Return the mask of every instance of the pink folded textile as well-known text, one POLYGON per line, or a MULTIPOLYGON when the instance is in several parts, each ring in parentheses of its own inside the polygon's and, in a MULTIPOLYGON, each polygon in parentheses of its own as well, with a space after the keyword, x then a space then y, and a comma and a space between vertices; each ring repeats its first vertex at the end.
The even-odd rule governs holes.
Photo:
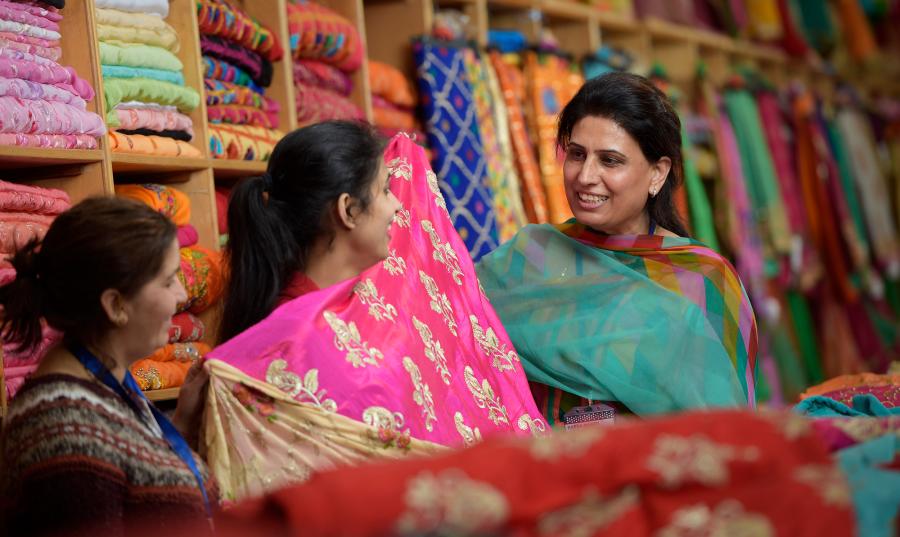
POLYGON ((24 24, 19 22, 11 21, 0 18, 0 31, 16 33, 27 36, 53 40, 59 40, 61 36, 59 32, 52 30, 43 28, 29 24, 24 24))
POLYGON ((62 55, 61 47, 57 45, 47 47, 38 44, 30 43, 31 38, 25 36, 21 36, 7 32, 0 32, 0 48, 6 48, 36 55, 54 61, 58 61, 62 55))
POLYGON ((38 364, 35 365, 12 368, 8 371, 4 371, 5 381, 5 387, 7 395, 7 401, 11 400, 22 386, 27 378, 33 371, 37 369, 38 364))
POLYGON ((185 131, 193 137, 192 121, 190 117, 182 113, 175 111, 147 109, 124 108, 117 106, 116 111, 120 124, 118 129, 123 130, 149 129, 156 131, 170 130, 177 131, 185 131))
POLYGON ((348 96, 351 94, 353 87, 352 81, 348 75, 336 67, 319 61, 307 59, 294 60, 293 67, 295 84, 300 84, 317 87, 334 91, 344 96, 348 96))
POLYGON ((0 96, 6 96, 19 98, 62 102, 73 106, 81 110, 86 110, 86 101, 79 96, 71 92, 53 85, 40 83, 16 78, 12 78, 0 77, 0 96))
POLYGON ((50 134, 86 134, 96 136, 100 136, 106 133, 106 127, 100 116, 91 112, 84 111, 68 104, 52 101, 24 99, 5 96, 0 96, 0 132, 11 133, 50 134))
POLYGON ((64 191, 56 189, 48 189, 4 181, 0 181, 0 211, 7 212, 20 212, 51 216, 60 214, 71 206, 68 194, 64 191))
POLYGON ((334 119, 366 119, 363 111, 354 103, 347 98, 335 92, 310 86, 296 85, 296 98, 298 121, 302 124, 307 124, 334 119))
POLYGON ((45 235, 48 227, 53 220, 52 216, 25 213, 10 212, 2 212, 0 216, 0 253, 7 254, 13 254, 33 239, 42 239, 45 235))
POLYGON ((58 32, 59 32, 59 25, 56 21, 52 21, 44 16, 36 15, 26 10, 19 9, 14 6, 22 5, 3 1, 0 1, 0 18, 7 21, 20 23, 58 32))
POLYGON ((21 353, 17 351, 15 344, 7 343, 3 344, 4 359, 3 360, 5 371, 9 368, 18 367, 24 367, 38 364, 41 360, 51 348, 62 340, 62 333, 48 326, 44 325, 42 333, 42 338, 37 347, 29 352, 21 353))
POLYGON ((56 8, 33 2, 11 2, 7 0, 0 0, 0 4, 12 9, 23 11, 32 15, 44 18, 49 21, 57 23, 63 19, 63 17, 56 8))
POLYGON ((177 232, 177 238, 179 243, 179 247, 182 248, 193 246, 197 244, 199 239, 198 233, 195 227, 189 224, 187 225, 178 227, 177 232))
POLYGON ((93 89, 87 81, 78 77, 74 69, 70 67, 63 67, 53 61, 43 57, 21 51, 9 49, 0 49, 0 75, 9 78, 20 78, 37 82, 57 85, 62 88, 67 89, 87 100, 93 98, 94 94, 93 89))
POLYGON ((34 147, 61 149, 98 149, 98 140, 95 136, 81 134, 75 135, 48 134, 0 133, 0 145, 9 146, 34 147))

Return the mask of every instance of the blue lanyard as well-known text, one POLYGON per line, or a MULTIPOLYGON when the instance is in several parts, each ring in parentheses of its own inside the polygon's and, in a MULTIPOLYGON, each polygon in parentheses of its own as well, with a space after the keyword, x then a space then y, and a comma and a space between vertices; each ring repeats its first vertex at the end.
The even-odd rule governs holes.
MULTIPOLYGON (((144 415, 137 401, 145 400, 145 396, 127 369, 124 376, 124 385, 118 381, 101 361, 83 346, 69 347, 70 352, 99 380, 116 393, 137 415, 140 420, 144 415)), ((147 403, 149 408, 170 447, 189 468, 194 475, 203 498, 205 510, 211 525, 212 523, 212 512, 203 477, 196 463, 191 450, 183 436, 165 415, 152 404, 147 403)))
POLYGON ((649 224, 649 228, 648 235, 650 235, 651 236, 655 234, 656 229, 656 225, 655 221, 651 218, 649 224))

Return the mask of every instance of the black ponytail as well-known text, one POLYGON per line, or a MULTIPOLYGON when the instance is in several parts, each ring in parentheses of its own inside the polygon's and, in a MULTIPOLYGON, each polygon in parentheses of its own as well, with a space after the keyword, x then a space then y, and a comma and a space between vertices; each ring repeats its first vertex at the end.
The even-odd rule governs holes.
POLYGON ((34 238, 12 256, 11 263, 16 272, 16 278, 0 288, 0 304, 3 308, 3 319, 0 330, 3 335, 3 340, 18 343, 16 352, 28 352, 35 348, 42 340, 42 325, 41 320, 44 315, 44 290, 40 282, 39 257, 40 239, 34 238))

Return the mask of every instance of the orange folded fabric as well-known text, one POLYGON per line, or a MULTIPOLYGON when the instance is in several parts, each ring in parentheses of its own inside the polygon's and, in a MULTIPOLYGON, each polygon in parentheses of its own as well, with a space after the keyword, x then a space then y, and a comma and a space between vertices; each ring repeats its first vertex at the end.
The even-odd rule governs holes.
POLYGON ((415 116, 411 113, 395 108, 379 107, 373 107, 374 122, 376 126, 388 129, 393 129, 403 131, 409 131, 416 130, 415 116))
POLYGON ((209 345, 199 342, 168 344, 148 357, 137 361, 130 366, 130 372, 142 390, 147 391, 178 387, 183 384, 188 371, 195 361, 206 355, 212 349, 209 345))
POLYGON ((185 157, 198 158, 202 157, 200 150, 186 142, 165 137, 134 134, 125 134, 111 130, 108 134, 111 150, 117 152, 151 155, 169 157, 176 157, 181 156, 185 157))
POLYGON ((181 269, 178 275, 188 295, 187 301, 179 306, 179 312, 187 310, 195 314, 201 313, 217 302, 223 293, 224 283, 221 258, 220 254, 198 246, 180 249, 181 261, 181 269))
POLYGON ((191 208, 189 196, 178 189, 157 184, 124 184, 115 186, 116 195, 143 203, 169 218, 178 226, 185 226, 191 223, 191 208))
POLYGON ((392 66, 377 61, 369 60, 369 78, 372 93, 382 97, 394 104, 405 107, 415 107, 416 101, 410 82, 399 70, 392 66))

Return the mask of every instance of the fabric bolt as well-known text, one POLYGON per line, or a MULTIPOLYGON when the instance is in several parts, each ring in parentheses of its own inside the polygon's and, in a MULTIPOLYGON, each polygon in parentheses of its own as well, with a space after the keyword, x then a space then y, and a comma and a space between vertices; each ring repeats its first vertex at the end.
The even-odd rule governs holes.
POLYGON ((148 129, 157 131, 168 130, 184 131, 193 136, 192 119, 188 116, 178 112, 147 109, 134 109, 117 107, 115 111, 118 121, 118 130, 148 129))
POLYGON ((858 0, 837 0, 836 5, 836 14, 841 23, 845 41, 854 59, 858 61, 865 61, 871 59, 878 51, 871 25, 858 0))
POLYGON ((850 418, 845 416, 833 417, 819 417, 813 420, 811 424, 816 434, 831 452, 838 452, 845 449, 892 433, 896 435, 900 427, 900 421, 894 416, 869 417, 859 416, 850 418))
POLYGON ((197 341, 198 342, 179 342, 167 344, 150 355, 144 358, 158 362, 185 362, 192 363, 198 361, 212 349, 208 344, 197 341))
POLYGON ((844 199, 853 220, 855 234, 861 248, 863 257, 868 261, 871 251, 871 245, 869 241, 865 218, 855 184, 854 173, 855 173, 843 135, 837 127, 836 123, 832 118, 827 121, 827 130, 831 151, 838 166, 840 179, 843 187, 844 199))
POLYGON ((451 220, 474 260, 477 260, 498 246, 498 231, 493 202, 494 196, 490 187, 483 144, 471 87, 466 70, 464 50, 426 41, 414 44, 414 55, 417 69, 422 106, 430 146, 434 152, 434 164, 441 191, 446 201, 451 220))
POLYGON ((379 61, 369 60, 369 78, 371 91, 373 95, 379 96, 396 105, 403 107, 414 107, 417 103, 410 82, 397 68, 379 61))
POLYGON ((804 399, 794 407, 794 411, 800 414, 814 418, 825 417, 877 417, 900 416, 900 408, 896 407, 887 408, 872 394, 853 395, 851 404, 847 405, 826 396, 815 396, 804 399))
MULTIPOLYGON (((531 397, 516 354, 489 303, 482 296, 473 267, 445 209, 445 204, 421 147, 402 134, 391 140, 384 157, 391 176, 391 189, 404 207, 394 224, 387 259, 364 271, 359 277, 289 300, 259 323, 210 352, 208 368, 220 361, 237 368, 243 376, 277 389, 314 414, 333 416, 338 425, 348 419, 370 430, 355 439, 396 454, 417 441, 459 447, 496 434, 535 434, 546 430, 531 397)), ((277 448, 280 455, 259 466, 234 463, 223 468, 236 487, 245 482, 264 484, 267 477, 300 481, 319 469, 360 461, 360 457, 324 449, 313 461, 307 455, 283 459, 287 446, 277 448)), ((313 429, 295 425, 285 431, 279 416, 261 432, 269 439, 274 433, 287 438, 301 438, 289 447, 308 455, 316 446, 342 435, 327 428, 313 429)), ((212 434, 218 445, 245 462, 253 451, 240 445, 250 439, 246 434, 221 425, 223 416, 210 423, 207 413, 206 442, 212 434)), ((263 444, 253 440, 251 447, 259 450, 263 444)))
POLYGON ((355 103, 349 99, 335 92, 311 86, 301 85, 296 85, 296 102, 298 121, 301 125, 305 125, 335 119, 364 120, 365 115, 362 109, 355 103))
POLYGON ((467 49, 464 53, 466 69, 472 88, 472 95, 477 114, 477 121, 484 148, 488 182, 492 191, 497 225, 498 239, 500 243, 512 238, 519 229, 527 223, 521 201, 521 196, 518 186, 518 177, 513 166, 510 146, 501 146, 498 124, 494 112, 504 104, 494 101, 494 95, 491 91, 488 70, 492 69, 486 63, 486 57, 479 56, 475 51, 467 49))
POLYGON ((786 293, 790 316, 795 327, 795 333, 798 349, 802 355, 803 365, 808 383, 816 384, 823 382, 824 378, 821 361, 821 356, 817 342, 817 331, 807 299, 799 291, 791 290, 786 293))
POLYGON ((113 9, 125 12, 155 14, 164 19, 168 17, 169 11, 169 0, 96 0, 95 4, 98 8, 113 9))
POLYGON ((532 124, 531 129, 536 136, 543 187, 546 195, 550 223, 562 223, 573 216, 565 194, 562 170, 558 156, 556 137, 558 117, 564 105, 570 101, 584 83, 583 77, 563 58, 550 54, 538 54, 534 52, 527 52, 525 56, 525 78, 529 83, 527 99, 532 111, 528 116, 532 124))
POLYGON ((199 246, 180 249, 181 265, 178 277, 187 292, 187 301, 178 305, 178 312, 188 311, 194 314, 198 314, 208 309, 222 297, 224 281, 222 262, 220 254, 199 246))
POLYGON ((413 113, 388 105, 380 105, 373 103, 373 122, 377 127, 407 132, 416 130, 416 119, 413 113))
POLYGON ((0 133, 0 145, 62 149, 98 149, 98 141, 96 137, 91 135, 32 134, 16 133, 0 133))
POLYGON ((177 107, 179 111, 189 112, 199 106, 200 96, 198 92, 192 88, 155 80, 142 78, 134 79, 105 79, 104 84, 104 96, 106 104, 106 122, 111 127, 118 127, 118 115, 115 109, 117 105, 123 102, 136 100, 153 102, 159 104, 177 107))
POLYGON ((813 0, 793 0, 788 3, 796 6, 796 15, 809 44, 822 55, 827 57, 835 45, 838 38, 838 34, 834 20, 827 4, 813 0))
POLYGON ((179 243, 179 247, 181 248, 193 246, 197 244, 199 240, 199 235, 195 227, 189 224, 184 226, 179 226, 177 232, 177 239, 179 243))
POLYGON ((64 190, 44 188, 15 183, 0 181, 0 212, 21 212, 39 215, 57 215, 70 208, 70 200, 68 195, 64 190))
POLYGON ((22 248, 34 239, 42 239, 53 220, 53 216, 13 212, 0 212, 0 254, 13 254, 22 248))
POLYGON ((223 235, 228 233, 228 227, 227 212, 231 189, 229 188, 217 186, 215 190, 215 195, 217 215, 218 231, 219 234, 223 235))
POLYGON ((146 391, 175 388, 183 385, 188 371, 192 365, 192 361, 160 361, 149 358, 145 358, 136 361, 128 368, 141 390, 146 391))
POLYGON ((694 408, 755 405, 757 329, 752 307, 736 272, 724 258, 692 239, 656 236, 604 236, 572 220, 560 226, 529 226, 478 264, 479 279, 521 355, 528 379, 595 401, 618 401, 640 416, 694 408), (597 302, 601 295, 609 306, 597 302))
POLYGON ((275 145, 284 135, 281 131, 246 125, 209 124, 208 128, 210 136, 210 154, 215 158, 246 160, 267 160, 271 154, 275 145))
POLYGON ((288 3, 288 26, 291 52, 295 59, 316 59, 333 65, 345 72, 355 72, 361 65, 365 52, 363 43, 355 24, 331 9, 308 0, 301 0, 294 3, 288 3))
POLYGON ((0 18, 0 32, 5 32, 18 34, 43 39, 56 41, 60 39, 61 35, 58 31, 43 28, 29 24, 25 24, 0 18))
POLYGON ((65 103, 54 101, 23 99, 7 96, 0 96, 0 132, 7 133, 49 134, 77 135, 82 134, 96 136, 100 136, 106 133, 106 127, 98 115, 65 103))
POLYGON ((230 64, 226 61, 204 55, 202 58, 204 67, 204 78, 209 78, 232 83, 247 87, 259 93, 263 93, 263 88, 256 84, 251 76, 242 69, 230 64))
POLYGON ((128 79, 137 78, 145 78, 157 80, 183 86, 185 83, 184 77, 182 72, 169 70, 157 69, 142 67, 133 67, 118 65, 101 65, 101 72, 104 79, 109 78, 124 78, 128 79))
POLYGON ((779 12, 777 0, 752 0, 746 3, 750 29, 754 37, 763 41, 776 41, 782 38, 783 32, 780 12, 779 12))
POLYGON ((178 37, 173 27, 156 15, 123 12, 118 10, 97 8, 95 12, 97 39, 102 42, 113 44, 120 44, 131 43, 159 47, 175 53, 181 49, 178 37))
POLYGON ((207 105, 207 117, 211 123, 225 123, 237 125, 251 125, 271 129, 277 128, 278 124, 278 116, 277 111, 264 111, 252 106, 245 106, 233 104, 226 105, 207 105))
POLYGON ((794 0, 777 0, 779 15, 782 21, 783 33, 783 37, 781 43, 782 48, 790 55, 796 57, 803 57, 809 52, 809 46, 803 33, 798 26, 798 18, 795 10, 792 6, 794 0))
POLYGON ((202 320, 192 314, 185 312, 174 315, 172 319, 172 324, 169 330, 169 343, 186 342, 196 342, 201 340, 204 336, 206 332, 205 326, 202 320))
POLYGON ((59 343, 63 337, 62 333, 48 326, 44 320, 41 324, 41 339, 37 346, 33 349, 28 351, 20 351, 16 344, 5 342, 3 344, 3 364, 5 373, 12 368, 22 368, 22 373, 27 373, 26 369, 33 366, 38 366, 41 360, 47 353, 51 349, 59 343))
POLYGON ((352 94, 353 82, 347 74, 336 67, 318 60, 301 59, 293 61, 293 73, 295 85, 311 86, 332 91, 348 97, 352 94))
POLYGON ((865 372, 838 376, 830 379, 820 384, 810 387, 801 395, 801 399, 822 395, 843 390, 858 388, 862 389, 879 387, 900 386, 900 374, 880 374, 865 372))
POLYGON ((51 42, 47 42, 43 44, 34 43, 32 38, 6 32, 0 32, 0 47, 18 51, 28 53, 48 59, 55 62, 61 58, 62 54, 61 48, 57 45, 51 42))
POLYGON ((251 17, 230 0, 197 0, 198 13, 197 17, 200 30, 202 34, 218 36, 232 41, 248 49, 255 51, 271 61, 281 60, 284 52, 278 39, 274 32, 251 17))
POLYGON ((225 61, 234 66, 246 72, 258 86, 267 87, 272 83, 273 68, 272 63, 256 53, 227 40, 212 36, 200 35, 201 54, 225 61))
POLYGON ((32 365, 13 367, 4 367, 4 382, 7 401, 11 401, 30 375, 39 367, 39 364, 32 364, 32 365))
MULTIPOLYGON (((2 2, 0 5, 0 19, 11 22, 15 22, 38 27, 59 33, 59 26, 58 21, 52 20, 41 14, 36 14, 28 10, 20 9, 15 3, 9 2, 2 2)), ((26 8, 31 6, 22 6, 26 8)))
POLYGON ((174 222, 178 227, 190 225, 191 215, 190 199, 187 194, 176 188, 156 184, 146 183, 144 184, 116 184, 115 189, 116 195, 122 197, 134 200, 142 203, 162 214, 174 222))
POLYGON ((497 51, 489 51, 489 56, 497 77, 507 110, 509 123, 509 134, 514 153, 518 173, 521 183, 520 189, 525 213, 530 223, 545 223, 549 221, 546 198, 541 182, 540 169, 527 133, 522 105, 525 99, 524 84, 521 73, 513 66, 506 63, 497 51))
POLYGON ((887 409, 892 409, 900 406, 900 384, 895 385, 875 386, 862 386, 850 387, 824 393, 821 396, 838 402, 848 406, 853 406, 856 397, 868 395, 873 397, 887 409))
POLYGON ((0 96, 5 96, 26 99, 52 101, 56 101, 70 105, 81 110, 86 110, 86 101, 81 97, 67 90, 53 85, 34 82, 22 79, 0 77, 0 96))
POLYGON ((181 72, 184 67, 182 62, 171 52, 163 48, 134 43, 114 44, 100 41, 99 46, 101 65, 111 65, 141 68, 146 68, 181 72))
POLYGON ((684 185, 689 201, 690 219, 694 238, 715 251, 720 251, 720 248, 714 225, 712 208, 704 186, 696 165, 694 147, 684 127, 685 123, 683 120, 681 135, 682 141, 684 185))
POLYGON ((207 105, 241 105, 254 107, 266 112, 272 112, 277 115, 279 108, 277 101, 267 97, 249 88, 232 83, 211 79, 204 79, 204 85, 207 105))
POLYGON ((12 49, 0 48, 0 76, 7 78, 18 78, 35 82, 55 85, 87 100, 94 98, 94 92, 88 82, 78 77, 73 68, 69 67, 63 67, 51 60, 32 54, 12 49))
POLYGON ((190 142, 192 139, 192 134, 185 131, 175 130, 157 130, 141 128, 135 129, 123 129, 119 128, 116 132, 127 135, 136 135, 153 136, 165 138, 169 138, 185 142, 190 142))
POLYGON ((32 15, 46 19, 51 22, 57 23, 61 21, 63 17, 56 9, 48 9, 38 4, 30 3, 32 4, 16 2, 16 1, 3 0, 2 5, 15 10, 25 12, 32 15))

